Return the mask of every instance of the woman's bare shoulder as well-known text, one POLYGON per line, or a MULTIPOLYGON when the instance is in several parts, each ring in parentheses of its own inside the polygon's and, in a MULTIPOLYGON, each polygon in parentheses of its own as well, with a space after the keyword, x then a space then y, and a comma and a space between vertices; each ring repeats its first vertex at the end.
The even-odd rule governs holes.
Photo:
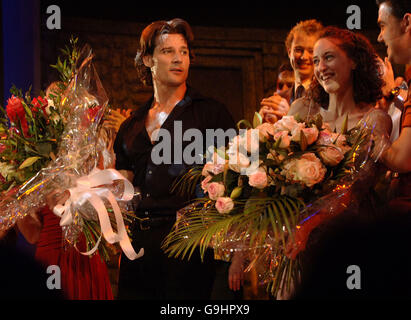
POLYGON ((296 100, 291 104, 290 109, 288 113, 288 115, 297 116, 297 115, 302 119, 306 117, 310 114, 312 115, 318 113, 320 110, 320 106, 312 101, 304 97, 296 100))

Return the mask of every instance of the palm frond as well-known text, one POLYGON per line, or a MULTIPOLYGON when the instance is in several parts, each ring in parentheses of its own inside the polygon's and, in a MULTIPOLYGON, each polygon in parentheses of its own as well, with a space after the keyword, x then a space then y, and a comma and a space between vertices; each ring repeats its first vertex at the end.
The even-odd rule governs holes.
POLYGON ((186 173, 180 177, 176 179, 171 188, 171 192, 179 195, 183 197, 188 196, 192 196, 195 192, 195 190, 200 181, 202 170, 201 166, 197 166, 192 168, 186 173))
POLYGON ((291 234, 299 218, 302 207, 302 201, 286 196, 276 196, 274 197, 269 197, 235 201, 236 208, 235 213, 228 215, 222 215, 215 208, 213 202, 207 199, 199 200, 196 204, 196 208, 189 213, 182 217, 182 220, 177 221, 172 230, 166 238, 163 244, 163 249, 172 257, 190 258, 196 247, 200 247, 200 251, 202 258, 206 250, 210 246, 223 248, 226 243, 234 240, 240 242, 245 243, 250 247, 265 247, 267 235, 274 235, 275 239, 280 239, 285 241, 285 231, 291 234))

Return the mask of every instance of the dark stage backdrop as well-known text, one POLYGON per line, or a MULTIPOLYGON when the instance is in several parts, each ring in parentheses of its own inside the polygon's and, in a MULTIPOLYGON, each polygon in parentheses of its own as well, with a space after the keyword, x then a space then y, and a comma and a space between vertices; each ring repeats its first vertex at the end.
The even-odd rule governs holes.
POLYGON ((195 37, 194 48, 197 57, 192 66, 188 83, 204 94, 210 96, 226 104, 236 121, 245 118, 251 119, 262 98, 271 95, 275 86, 277 71, 281 63, 288 60, 284 44, 287 33, 298 21, 315 18, 326 24, 346 27, 346 21, 349 16, 346 12, 348 5, 357 4, 361 10, 361 32, 368 36, 381 55, 385 56, 385 47, 375 41, 378 35, 377 16, 377 8, 374 0, 356 1, 301 1, 273 2, 253 1, 240 2, 212 1, 202 2, 194 1, 190 4, 169 2, 169 4, 147 7, 142 5, 140 1, 120 1, 112 2, 90 1, 56 1, 42 0, 41 5, 42 18, 41 53, 42 87, 56 79, 56 74, 48 67, 56 61, 59 49, 67 43, 71 35, 77 35, 82 43, 87 42, 94 48, 96 66, 111 103, 114 107, 134 108, 144 102, 151 94, 150 88, 145 88, 139 83, 133 65, 140 33, 148 23, 158 20, 167 20, 177 17, 185 19, 192 25, 195 37), (47 18, 46 9, 49 4, 60 5, 62 17, 62 30, 47 30, 45 22, 47 18))

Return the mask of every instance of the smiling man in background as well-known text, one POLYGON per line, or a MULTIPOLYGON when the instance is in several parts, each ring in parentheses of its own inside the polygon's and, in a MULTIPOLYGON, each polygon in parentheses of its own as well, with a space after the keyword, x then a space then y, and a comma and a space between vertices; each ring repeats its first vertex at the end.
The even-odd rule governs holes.
POLYGON ((314 70, 313 61, 313 47, 319 35, 323 28, 322 24, 316 20, 312 19, 299 22, 289 33, 286 39, 285 44, 289 59, 294 72, 294 83, 291 90, 291 97, 288 101, 277 94, 262 100, 260 112, 265 122, 275 122, 288 113, 291 104, 297 99, 303 97, 311 82, 314 70))

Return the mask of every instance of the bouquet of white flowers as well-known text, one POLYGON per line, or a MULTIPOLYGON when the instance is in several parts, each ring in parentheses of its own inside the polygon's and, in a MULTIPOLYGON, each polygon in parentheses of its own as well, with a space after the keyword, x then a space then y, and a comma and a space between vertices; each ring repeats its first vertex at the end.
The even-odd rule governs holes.
POLYGON ((318 201, 326 199, 329 206, 334 206, 333 201, 344 195, 355 180, 360 167, 368 160, 368 151, 372 142, 369 129, 360 127, 347 131, 345 125, 342 133, 333 133, 319 115, 305 121, 287 115, 274 124, 261 122, 261 117, 256 113, 252 126, 244 119, 239 125, 246 124, 248 129, 244 130, 229 143, 228 150, 215 149, 208 162, 204 166, 193 168, 175 183, 174 190, 181 193, 191 193, 199 183, 205 195, 179 212, 179 218, 172 231, 165 240, 163 247, 170 256, 181 257, 190 256, 198 245, 202 255, 209 246, 230 259, 233 253, 241 251, 248 261, 248 270, 258 265, 264 265, 264 274, 260 274, 262 281, 270 282, 272 292, 275 296, 280 288, 286 289, 299 272, 298 262, 288 258, 285 253, 287 242, 293 240, 294 232, 301 222, 312 214, 312 208, 317 207, 318 201), (257 154, 257 160, 251 158, 257 154))

